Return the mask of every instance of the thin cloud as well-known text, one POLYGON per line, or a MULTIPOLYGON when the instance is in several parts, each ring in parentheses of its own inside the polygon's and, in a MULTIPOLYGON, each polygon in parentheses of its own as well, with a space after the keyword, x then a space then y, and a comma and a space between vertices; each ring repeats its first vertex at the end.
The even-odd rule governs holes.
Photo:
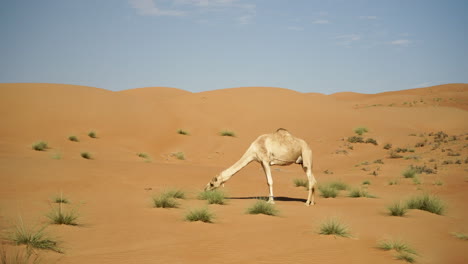
POLYGON ((343 35, 339 35, 334 38, 338 40, 338 44, 344 46, 348 46, 348 48, 352 44, 360 40, 361 38, 361 36, 357 34, 345 34, 343 35))
POLYGON ((186 12, 178 10, 165 10, 158 8, 153 0, 129 0, 130 5, 141 15, 145 15, 166 16, 183 16, 187 13, 186 12))
POLYGON ((377 16, 361 16, 358 18, 362 19, 371 20, 376 20, 377 18, 377 16))
POLYGON ((316 20, 311 23, 315 24, 329 24, 330 22, 329 20, 319 19, 320 20, 316 20))
POLYGON ((407 46, 412 43, 411 42, 411 41, 407 39, 398 39, 400 40, 395 40, 390 42, 391 45, 402 46, 407 46))
POLYGON ((287 27, 286 29, 292 31, 302 31, 305 29, 301 27, 289 26, 291 27, 287 27))

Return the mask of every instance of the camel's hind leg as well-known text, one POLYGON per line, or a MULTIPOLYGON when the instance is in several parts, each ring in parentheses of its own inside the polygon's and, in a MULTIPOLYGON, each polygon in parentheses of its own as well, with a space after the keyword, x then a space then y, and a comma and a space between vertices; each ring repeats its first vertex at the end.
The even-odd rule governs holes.
POLYGON ((273 187, 273 181, 271 173, 270 164, 269 166, 268 162, 262 162, 262 164, 265 174, 267 178, 267 182, 269 187, 269 196, 268 203, 274 204, 273 187))

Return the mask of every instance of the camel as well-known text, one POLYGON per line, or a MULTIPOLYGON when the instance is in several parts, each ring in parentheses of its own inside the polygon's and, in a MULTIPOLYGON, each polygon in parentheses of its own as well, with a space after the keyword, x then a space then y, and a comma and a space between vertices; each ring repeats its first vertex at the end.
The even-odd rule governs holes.
POLYGON ((267 179, 267 183, 269 187, 269 197, 268 202, 274 204, 273 183, 270 166, 275 165, 283 166, 293 164, 301 164, 308 178, 308 198, 306 202, 306 206, 314 205, 315 187, 316 181, 312 171, 312 150, 304 140, 292 136, 286 129, 280 128, 274 133, 261 135, 253 142, 241 158, 233 165, 223 171, 209 182, 205 187, 205 191, 213 190, 222 185, 241 169, 253 161, 261 163, 267 179))

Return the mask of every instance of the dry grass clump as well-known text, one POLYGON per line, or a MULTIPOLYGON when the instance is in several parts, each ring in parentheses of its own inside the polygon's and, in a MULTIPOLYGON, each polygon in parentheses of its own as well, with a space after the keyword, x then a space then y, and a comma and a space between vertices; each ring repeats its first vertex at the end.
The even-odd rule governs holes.
POLYGON ((80 154, 82 158, 87 159, 93 159, 91 154, 88 152, 81 152, 81 154, 80 154))
POLYGON ((355 188, 350 191, 348 196, 354 198, 364 197, 369 198, 377 198, 373 195, 369 194, 370 193, 366 190, 362 188, 355 188))
POLYGON ((153 203, 154 207, 159 208, 176 208, 180 205, 179 204, 176 200, 177 199, 185 199, 185 194, 182 190, 172 189, 174 190, 169 190, 162 193, 157 196, 153 196, 153 203))
POLYGON ((189 132, 185 130, 181 129, 177 130, 177 133, 181 135, 189 135, 189 132))
POLYGON ((416 170, 413 168, 408 168, 408 169, 402 172, 402 174, 404 177, 405 178, 415 178, 417 174, 417 170, 416 170))
POLYGON ((308 180, 306 179, 297 179, 297 178, 293 180, 295 186, 298 187, 306 187, 307 189, 308 184, 308 180))
POLYGON ((71 225, 75 226, 78 225, 77 220, 79 216, 75 210, 71 210, 67 211, 63 210, 62 203, 60 203, 58 207, 59 208, 52 208, 52 211, 47 214, 46 216, 50 219, 52 224, 65 225, 71 225))
POLYGON ((215 216, 208 208, 202 208, 200 209, 194 209, 188 212, 185 217, 185 220, 190 222, 199 221, 207 223, 212 223, 215 216))
POLYGON ((32 145, 32 149, 38 151, 44 151, 49 148, 48 145, 48 143, 44 141, 41 141, 37 142, 32 145))
POLYGON ((95 131, 90 131, 88 134, 89 137, 93 138, 97 138, 97 135, 95 131))
POLYGON ((395 202, 387 207, 388 210, 390 215, 393 216, 404 216, 407 212, 407 206, 400 201, 396 202, 395 202))
POLYGON ((69 136, 68 139, 73 142, 79 142, 79 140, 76 136, 72 135, 73 136, 69 136))
POLYGON ((46 235, 45 230, 46 226, 42 227, 38 229, 27 228, 24 224, 21 218, 15 227, 14 231, 7 235, 6 239, 13 242, 17 245, 26 245, 29 250, 36 249, 51 250, 60 253, 64 252, 59 248, 58 243, 55 239, 53 239, 46 235))
POLYGON ((178 152, 170 154, 180 160, 185 160, 185 156, 183 152, 178 152))
POLYGON ((339 191, 348 189, 349 187, 346 183, 339 181, 333 181, 335 182, 324 183, 326 184, 321 184, 318 186, 318 190, 319 190, 321 196, 325 198, 334 198, 338 195, 339 191))
POLYGON ((427 194, 423 194, 421 195, 412 197, 406 202, 406 206, 410 209, 415 209, 427 211, 436 214, 441 215, 445 212, 446 208, 446 207, 443 201, 439 198, 433 195, 427 194))
POLYGON ((7 250, 2 246, 0 249, 0 264, 37 264, 41 263, 41 260, 38 254, 35 254, 32 250, 26 249, 17 250, 14 252, 11 251, 11 249, 8 253, 7 250))
POLYGON ((279 211, 276 209, 274 205, 267 202, 263 200, 259 200, 252 205, 252 206, 247 209, 247 213, 250 214, 262 214, 274 216, 278 215, 279 211))
POLYGON ((222 205, 226 204, 225 197, 226 197, 225 193, 219 190, 215 190, 211 191, 204 191, 199 194, 198 197, 201 200, 207 200, 208 204, 217 204, 222 205))
POLYGON ((364 135, 363 134, 368 132, 368 129, 365 127, 358 127, 354 129, 354 132, 360 136, 364 135))
POLYGON ((454 237, 455 237, 462 240, 468 240, 468 235, 463 233, 455 232, 453 233, 452 233, 454 237))
POLYGON ((235 137, 236 136, 235 132, 226 130, 224 130, 220 132, 220 135, 223 136, 235 137))
POLYGON ((395 255, 395 258, 399 260, 404 260, 410 263, 416 262, 415 261, 415 255, 417 255, 417 252, 404 242, 400 240, 383 240, 378 243, 378 248, 387 251, 393 250, 397 252, 397 255, 395 255))
POLYGON ((350 236, 349 232, 349 228, 345 225, 341 223, 338 219, 334 218, 330 218, 323 222, 320 226, 319 231, 318 233, 324 235, 334 235, 344 237, 348 237, 350 236))

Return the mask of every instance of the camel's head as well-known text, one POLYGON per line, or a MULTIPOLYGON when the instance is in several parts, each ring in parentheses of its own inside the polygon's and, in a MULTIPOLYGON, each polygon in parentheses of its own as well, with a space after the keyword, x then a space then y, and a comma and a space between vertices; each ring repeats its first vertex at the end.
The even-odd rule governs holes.
POLYGON ((224 183, 219 179, 217 178, 219 177, 215 177, 206 185, 205 190, 206 191, 210 191, 216 189, 222 184, 224 183))

